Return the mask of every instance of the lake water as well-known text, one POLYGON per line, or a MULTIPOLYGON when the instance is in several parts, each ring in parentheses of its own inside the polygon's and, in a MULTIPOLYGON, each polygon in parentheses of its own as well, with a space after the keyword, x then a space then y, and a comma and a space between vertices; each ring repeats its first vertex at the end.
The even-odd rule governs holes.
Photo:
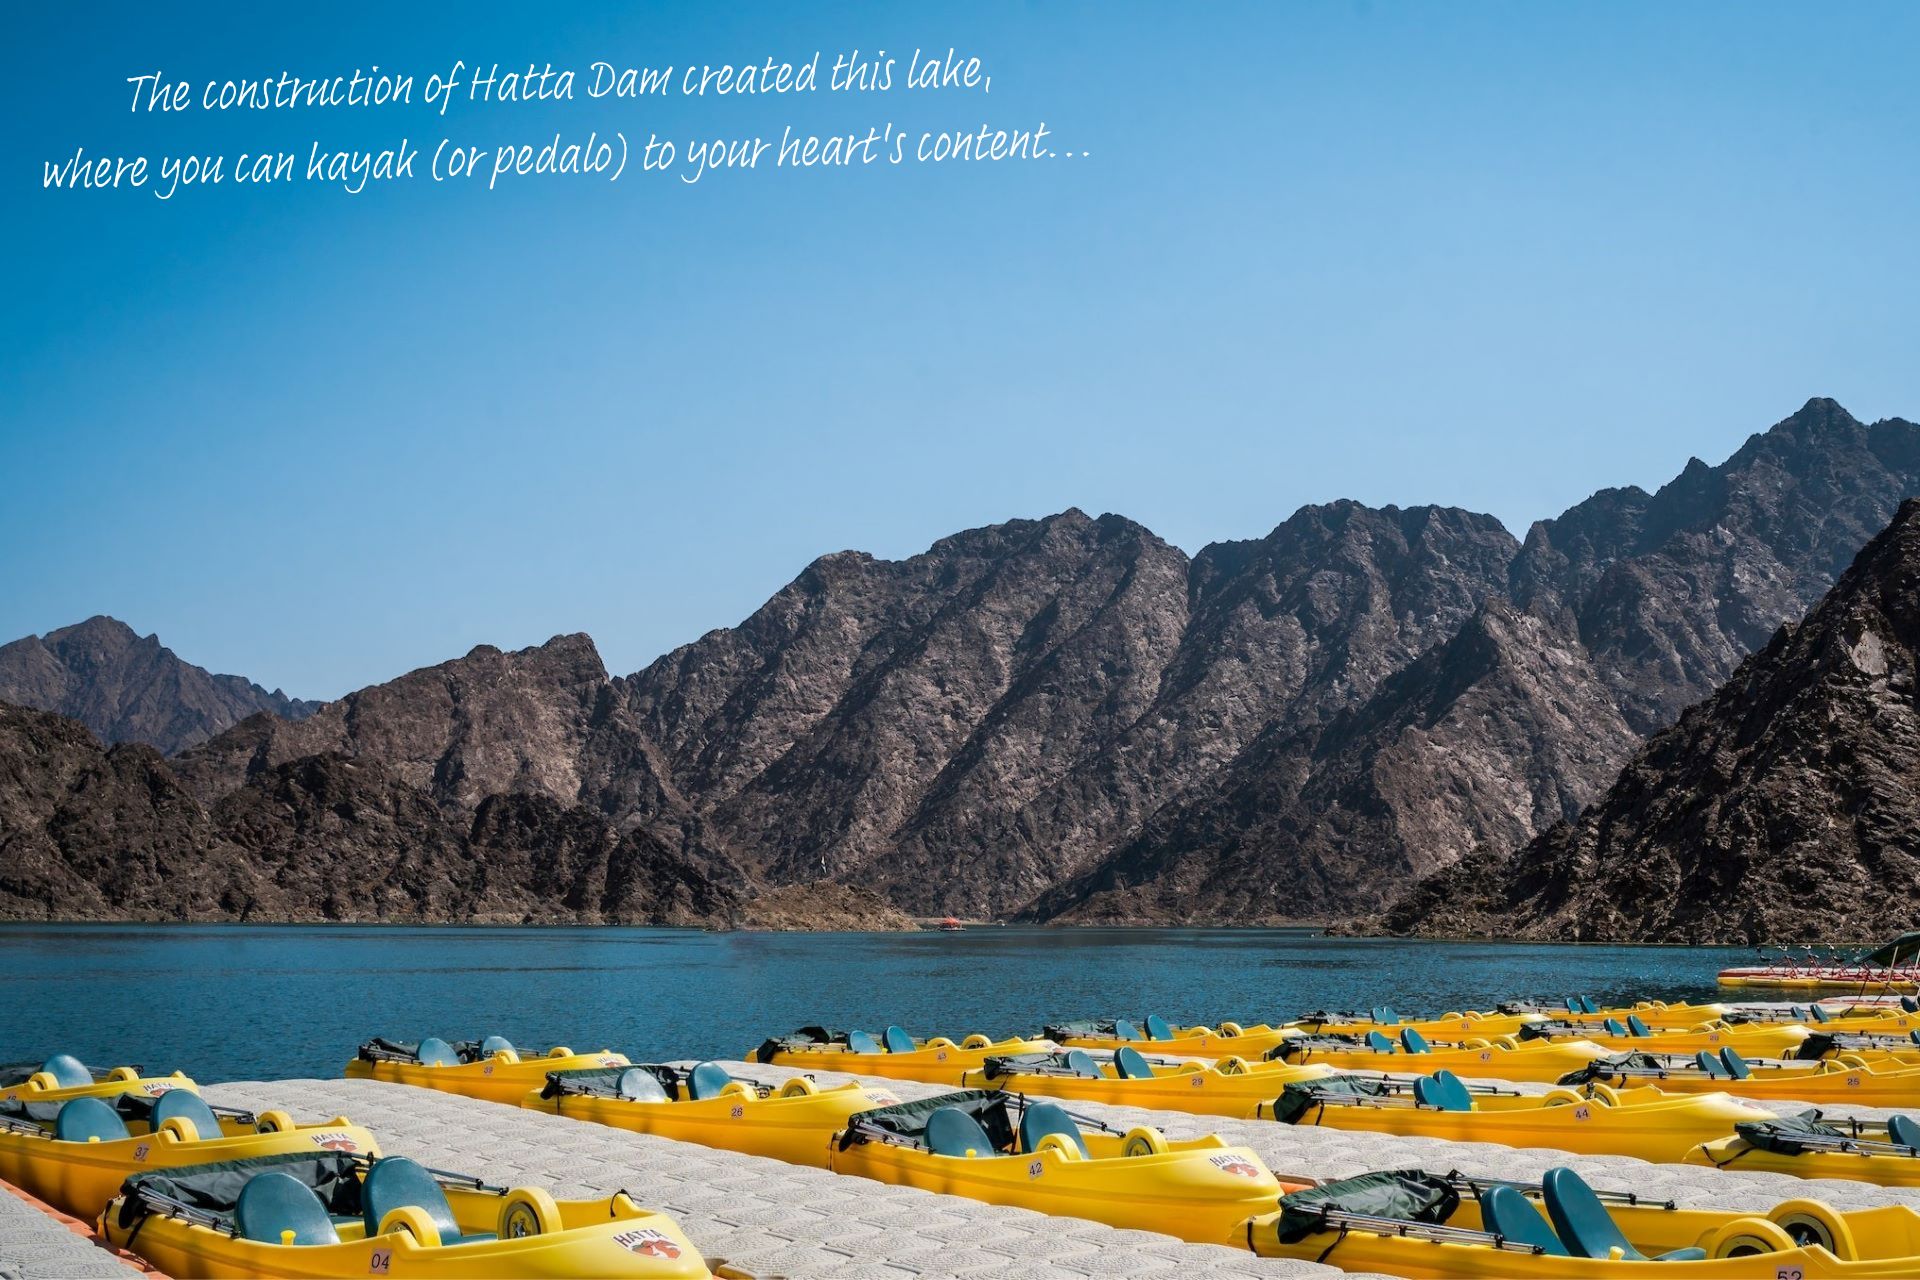
POLYGON ((1502 999, 1590 994, 1601 1000, 1712 998, 1716 971, 1751 954, 1743 949, 1447 943, 1319 938, 1307 930, 976 929, 952 934, 715 934, 665 929, 2 925, 0 931, 0 1061, 24 1061, 64 1050, 100 1066, 134 1061, 154 1070, 183 1069, 202 1081, 335 1076, 367 1037, 472 1039, 497 1032, 522 1045, 613 1048, 639 1059, 740 1056, 763 1039, 809 1023, 874 1028, 895 1022, 918 1034, 1014 1034, 1057 1018, 1161 1014, 1176 1022, 1275 1021, 1307 1011, 1391 1004, 1404 1014, 1488 1007, 1502 999))

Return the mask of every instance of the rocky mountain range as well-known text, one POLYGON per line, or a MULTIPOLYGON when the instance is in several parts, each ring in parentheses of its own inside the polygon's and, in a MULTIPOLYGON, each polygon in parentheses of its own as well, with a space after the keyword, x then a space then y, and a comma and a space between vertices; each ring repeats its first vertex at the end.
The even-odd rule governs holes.
POLYGON ((1920 890, 1920 683, 1920 501, 1909 501, 1804 621, 1784 626, 1713 695, 1641 747, 1604 797, 1573 822, 1557 826, 1516 853, 1474 855, 1424 880, 1388 913, 1387 924, 1398 932, 1450 935, 1482 933, 1576 940, 1639 938, 1667 941, 1802 941, 1881 936, 1912 928, 1911 896, 1920 890))
POLYGON ((182 660, 151 634, 143 638, 114 618, 97 616, 75 625, 0 645, 0 701, 55 711, 80 721, 105 743, 142 742, 169 754, 202 742, 254 713, 265 712, 297 721, 319 705, 268 691, 239 676, 214 674, 182 660))
MULTIPOLYGON (((397 885, 337 904, 342 912, 571 912, 573 918, 747 919, 746 905, 780 889, 797 910, 829 904, 822 881, 874 891, 913 913, 1067 921, 1263 921, 1336 918, 1379 909, 1423 874, 1522 846, 1598 799, 1642 741, 1712 690, 1781 624, 1804 613, 1920 483, 1920 428, 1897 419, 1862 425, 1832 402, 1817 399, 1716 466, 1695 461, 1660 491, 1606 490, 1516 540, 1493 518, 1447 507, 1376 508, 1346 501, 1300 509, 1264 539, 1211 545, 1191 557, 1125 518, 1064 513, 963 532, 901 562, 846 551, 819 559, 739 626, 712 632, 629 676, 611 677, 585 635, 511 653, 487 647, 314 708, 267 708, 166 760, 137 757, 215 835, 193 845, 217 865, 234 848, 290 877, 298 859, 365 840, 397 885), (396 854, 413 840, 433 853, 409 870, 396 854)), ((281 909, 242 877, 231 900, 281 909)), ((67 711, 43 687, 9 699, 67 711)), ((68 861, 86 850, 54 838, 68 861)))

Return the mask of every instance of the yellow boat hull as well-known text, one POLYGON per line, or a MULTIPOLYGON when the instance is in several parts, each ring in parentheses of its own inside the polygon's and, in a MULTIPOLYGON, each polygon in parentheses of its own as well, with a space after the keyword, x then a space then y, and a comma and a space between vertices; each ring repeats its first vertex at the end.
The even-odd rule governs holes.
POLYGON ((426 1088, 517 1106, 528 1091, 542 1087, 549 1072, 629 1065, 626 1056, 606 1050, 588 1054, 575 1054, 569 1049, 558 1047, 545 1056, 525 1059, 508 1050, 481 1061, 441 1066, 428 1066, 416 1063, 354 1059, 347 1064, 343 1074, 349 1079, 371 1079, 426 1088))
MULTIPOLYGON (((1770 1118, 1770 1112, 1724 1094, 1673 1097, 1645 1087, 1621 1092, 1611 1105, 1602 1097, 1584 1098, 1565 1088, 1544 1096, 1474 1095, 1471 1113, 1368 1101, 1311 1107, 1293 1123, 1346 1130, 1561 1150, 1574 1153, 1628 1155, 1655 1162, 1681 1162, 1698 1144, 1728 1136, 1737 1122, 1770 1118)), ((1265 1118, 1273 1114, 1269 1102, 1258 1113, 1265 1118)))
POLYGON ((522 1107, 642 1133, 814 1167, 827 1167, 834 1138, 855 1114, 878 1107, 895 1105, 900 1100, 882 1088, 851 1083, 815 1092, 780 1093, 761 1099, 750 1090, 702 1100, 649 1102, 578 1094, 543 1097, 538 1089, 523 1097, 522 1107))
POLYGON ((1188 1062, 1176 1067, 1157 1067, 1154 1079, 1117 1079, 1110 1065, 1102 1067, 1102 1079, 1023 1072, 991 1077, 984 1069, 968 1073, 962 1083, 964 1087, 995 1089, 1020 1094, 1238 1118, 1250 1118, 1261 1103, 1273 1100, 1287 1084, 1321 1079, 1336 1074, 1332 1067, 1319 1064, 1296 1067, 1273 1063, 1249 1063, 1244 1071, 1222 1072, 1219 1063, 1188 1062))
POLYGON ((88 1085, 69 1088, 59 1088, 49 1074, 37 1073, 26 1082, 0 1090, 0 1102, 16 1101, 35 1104, 56 1104, 79 1097, 113 1098, 130 1092, 154 1098, 175 1088, 197 1093, 197 1083, 179 1071, 164 1077, 142 1077, 132 1068, 120 1067, 114 1069, 105 1080, 88 1085))
POLYGON ((1109 1051, 1122 1047, 1131 1047, 1143 1053, 1173 1056, 1209 1057, 1237 1056, 1253 1062, 1287 1039, 1299 1034, 1294 1028, 1263 1025, 1241 1028, 1227 1022, 1219 1028, 1200 1026, 1171 1028, 1173 1035, 1165 1039, 1122 1039, 1109 1036, 1070 1036, 1058 1042, 1065 1046, 1109 1051))
POLYGON ((1693 1148, 1682 1163, 1746 1171, 1774 1172, 1802 1178, 1839 1178, 1890 1187, 1920 1187, 1920 1157, 1888 1154, 1871 1154, 1858 1151, 1811 1151, 1790 1155, 1763 1150, 1734 1135, 1693 1148))
POLYGON ((1215 1136, 1170 1144, 1161 1154, 1122 1156, 1120 1137, 1087 1133, 1088 1158, 1044 1148, 1033 1154, 958 1157, 937 1155, 920 1148, 872 1142, 834 1150, 829 1167, 838 1172, 987 1202, 1167 1234, 1198 1243, 1237 1244, 1246 1219, 1272 1209, 1285 1187, 1248 1148, 1230 1147, 1215 1136))
POLYGON ((1657 1031, 1648 1036, 1613 1035, 1600 1030, 1584 1030, 1581 1037, 1617 1053, 1633 1051, 1667 1054, 1693 1054, 1703 1050, 1714 1053, 1729 1047, 1747 1059, 1780 1057, 1797 1049, 1812 1033, 1807 1027, 1795 1024, 1698 1027, 1686 1030, 1657 1031))
MULTIPOLYGON (((435 1247, 425 1245, 403 1230, 367 1239, 356 1224, 341 1227, 342 1241, 334 1245, 288 1246, 238 1239, 179 1219, 154 1215, 136 1221, 131 1229, 121 1224, 117 1198, 101 1217, 102 1231, 111 1244, 139 1254, 174 1280, 229 1277, 306 1280, 361 1276, 500 1280, 562 1278, 585 1280, 709 1280, 712 1274, 701 1255, 669 1216, 639 1208, 623 1192, 608 1201, 559 1201, 556 1205, 564 1229, 548 1234, 435 1247)), ((500 1198, 448 1188, 448 1200, 463 1231, 495 1232, 499 1228, 500 1198)))
POLYGON ((1615 1076, 1606 1081, 1616 1087, 1651 1086, 1671 1095, 1721 1092, 1756 1101, 1843 1103, 1874 1107, 1905 1108, 1920 1106, 1920 1067, 1889 1063, 1883 1066, 1857 1065, 1859 1058, 1799 1063, 1750 1062, 1751 1078, 1740 1080, 1710 1077, 1696 1072, 1679 1072, 1663 1077, 1615 1076))
POLYGON ((805 1048, 777 1050, 764 1060, 771 1064, 802 1070, 822 1070, 957 1086, 968 1072, 982 1067, 987 1057, 1051 1051, 1054 1042, 1043 1040, 1011 1039, 987 1043, 984 1037, 971 1037, 961 1046, 941 1037, 926 1041, 911 1053, 855 1053, 840 1045, 821 1045, 805 1048))
POLYGON ((1287 1059, 1289 1065, 1325 1064, 1344 1070, 1431 1073, 1445 1068, 1461 1076, 1550 1083, 1592 1062, 1613 1055, 1611 1050, 1586 1040, 1522 1041, 1512 1048, 1499 1045, 1451 1048, 1440 1047, 1418 1054, 1380 1052, 1364 1048, 1344 1049, 1305 1048, 1300 1055, 1287 1059))
POLYGON ((1551 1020, 1551 1015, 1537 1013, 1507 1014, 1496 1012, 1447 1013, 1440 1018, 1407 1020, 1385 1023, 1364 1019, 1326 1021, 1303 1019, 1286 1024, 1286 1029, 1309 1034, 1364 1035, 1372 1030, 1396 1038, 1402 1030, 1411 1029, 1430 1039, 1459 1040, 1469 1038, 1491 1038, 1515 1035, 1526 1025, 1551 1020))
POLYGON ((185 1141, 178 1128, 111 1141, 61 1142, 46 1136, 0 1130, 0 1178, 60 1209, 81 1218, 95 1218, 118 1192, 126 1178, 135 1174, 266 1155, 307 1154, 330 1150, 379 1155, 375 1138, 366 1130, 339 1116, 326 1124, 259 1132, 231 1126, 219 1137, 185 1141))

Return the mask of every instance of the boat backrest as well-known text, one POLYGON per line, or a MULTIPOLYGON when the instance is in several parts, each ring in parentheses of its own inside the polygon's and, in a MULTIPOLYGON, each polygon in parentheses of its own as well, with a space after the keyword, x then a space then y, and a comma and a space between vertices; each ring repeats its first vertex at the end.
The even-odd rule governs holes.
POLYGON ((460 1061, 457 1053, 448 1042, 437 1037, 426 1037, 420 1041, 416 1053, 416 1059, 421 1065, 434 1066, 447 1066, 458 1065, 460 1061))
POLYGON ((1384 1025, 1393 1025, 1399 1021, 1398 1015, 1391 1006, 1379 1006, 1371 1009, 1371 1019, 1376 1023, 1384 1025))
POLYGON ((1720 1060, 1730 1078, 1737 1079, 1749 1079, 1752 1073, 1742 1056, 1730 1047, 1724 1047, 1720 1052, 1720 1060))
POLYGON ((1085 1050, 1073 1049, 1064 1054, 1064 1064, 1074 1075, 1092 1079, 1102 1079, 1103 1075, 1096 1061, 1085 1050))
POLYGON ((1649 1037, 1652 1033, 1646 1024, 1637 1015, 1629 1014, 1627 1024, 1630 1035, 1637 1037, 1649 1037))
POLYGON ((1402 1028, 1400 1035, 1401 1044, 1409 1054, 1420 1054, 1430 1052, 1430 1045, 1417 1029, 1410 1027, 1402 1028))
POLYGON ((58 1088, 72 1088, 89 1086, 94 1083, 91 1071, 74 1056, 62 1052, 49 1057, 41 1067, 42 1071, 52 1076, 58 1088))
POLYGON ((423 1211, 439 1230, 443 1242, 451 1242, 462 1233, 444 1191, 425 1168, 409 1158, 396 1156, 375 1160, 363 1178, 362 1195, 365 1230, 369 1239, 375 1236, 384 1217, 396 1208, 414 1207, 423 1211))
POLYGON ((1825 1023, 1831 1021, 1831 1016, 1822 1005, 1817 1002, 1809 1006, 1809 1011, 1813 1021, 1817 1023, 1825 1023))
POLYGON ((1732 1078, 1730 1073, 1715 1054, 1703 1049, 1697 1052, 1695 1056, 1696 1065, 1710 1078, 1721 1079, 1728 1079, 1732 1078))
POLYGON ((1053 1103, 1036 1103, 1026 1107, 1020 1119, 1019 1138, 1022 1151, 1028 1153, 1035 1151, 1042 1139, 1050 1134, 1059 1134, 1070 1138, 1083 1156, 1089 1153, 1077 1124, 1063 1109, 1053 1103))
POLYGON ((1578 1013, 1583 1011, 1584 1007, 1579 997, 1565 997, 1564 1004, 1568 1012, 1578 1013))
POLYGON ((732 1081, 730 1074, 715 1062, 703 1062, 690 1069, 685 1079, 684 1087, 689 1100, 702 1100, 717 1097, 732 1081))
POLYGON ((1604 1021, 1603 1025, 1608 1033, 1615 1036, 1624 1036, 1628 1034, 1625 1026, 1617 1019, 1608 1016, 1604 1021))
POLYGON ((515 1047, 506 1037, 498 1035, 488 1035, 481 1042, 481 1057, 489 1058, 500 1052, 516 1053, 515 1047))
POLYGON ((1590 996, 1582 996, 1581 1001, 1584 1008, 1584 1012, 1588 1014, 1596 1014, 1600 1012, 1599 1004, 1590 996))
POLYGON ((279 1245, 285 1232, 292 1231, 292 1244, 306 1246, 339 1244, 339 1235, 325 1205, 311 1187, 284 1172, 270 1171, 252 1176, 242 1188, 235 1203, 235 1222, 238 1233, 243 1239, 279 1245))
POLYGON ((899 1054, 913 1053, 919 1048, 913 1037, 902 1028, 896 1025, 890 1025, 883 1031, 883 1041, 887 1052, 899 1054))
POLYGON ((156 1132, 167 1119, 182 1118, 191 1121, 201 1140, 217 1139, 224 1136, 219 1120, 207 1103, 196 1094, 184 1089, 172 1089, 164 1093, 155 1101, 150 1116, 150 1124, 156 1132))
POLYGON ((942 1107, 928 1118, 924 1133, 927 1149, 938 1155, 964 1157, 969 1155, 988 1156, 995 1154, 995 1150, 985 1130, 972 1115, 957 1107, 942 1107))
POLYGON ((877 1054, 883 1052, 882 1046, 870 1033, 855 1030, 848 1033, 847 1040, 848 1048, 852 1053, 867 1054, 877 1054))
POLYGON ((1369 1047, 1378 1052, 1391 1053, 1396 1052, 1396 1047, 1393 1041, 1377 1030, 1372 1030, 1367 1033, 1365 1040, 1369 1047))
POLYGON ((1128 1019, 1114 1019, 1113 1034, 1117 1040, 1140 1040, 1144 1038, 1139 1028, 1128 1019))
POLYGON ((1920 1012, 1920 1000, 1911 995, 1902 995, 1899 1000, 1900 1006, 1904 1011, 1911 1013, 1920 1012))
POLYGON ((1896 1144, 1920 1151, 1920 1123, 1916 1123, 1911 1117, 1903 1114, 1895 1114, 1889 1117, 1887 1124, 1889 1139, 1896 1144))
POLYGON ((1556 1235, 1552 1226, 1527 1197, 1513 1187, 1501 1185, 1492 1187, 1481 1196, 1480 1203, 1484 1228, 1508 1241, 1535 1248, 1547 1257, 1568 1257, 1568 1252, 1556 1235))
POLYGON ((1156 1014, 1149 1014, 1145 1020, 1145 1028, 1149 1039, 1156 1040, 1170 1040, 1174 1038, 1172 1029, 1164 1018, 1156 1014))
POLYGON ((1571 1168, 1558 1167, 1547 1170, 1542 1182, 1543 1194, 1549 1217, 1563 1245, 1575 1257, 1608 1259, 1617 1248, 1625 1260, 1644 1260, 1643 1256, 1626 1238, 1591 1188, 1571 1168))
POLYGON ((670 1100, 665 1088, 653 1073, 637 1067, 631 1067, 622 1071, 618 1079, 617 1093, 620 1098, 643 1102, 664 1102, 670 1100))
POLYGON ((1472 1098, 1463 1082, 1451 1071, 1443 1069, 1430 1075, 1416 1078, 1412 1085, 1416 1102, 1443 1110, 1457 1112, 1471 1112, 1473 1108, 1472 1098))
POLYGON ((1129 1046, 1123 1046, 1115 1050, 1114 1060, 1118 1074, 1121 1079, 1153 1079, 1155 1074, 1151 1066, 1137 1050, 1129 1046))
POLYGON ((97 1097, 78 1097, 64 1103, 55 1117, 54 1138, 61 1141, 85 1142, 96 1138, 104 1143, 129 1138, 129 1132, 123 1120, 110 1104, 97 1097))

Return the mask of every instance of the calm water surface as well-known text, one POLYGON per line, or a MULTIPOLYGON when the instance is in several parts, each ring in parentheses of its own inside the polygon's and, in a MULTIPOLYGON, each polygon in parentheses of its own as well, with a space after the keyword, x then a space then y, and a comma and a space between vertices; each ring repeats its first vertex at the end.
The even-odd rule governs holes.
POLYGON ((1351 1009, 1389 1002, 1404 1014, 1487 1007, 1503 998, 1591 994, 1600 999, 1712 997, 1715 971, 1750 953, 1730 948, 1573 947, 1320 938, 1305 930, 1064 930, 989 928, 954 934, 721 934, 655 929, 0 925, 0 1061, 36 1060, 63 1049, 97 1065, 133 1061, 161 1071, 180 1067, 203 1081, 335 1075, 367 1037, 471 1039, 498 1032, 523 1045, 613 1048, 643 1059, 738 1056, 767 1036, 810 1023, 879 1028, 892 1021, 920 1034, 1014 1033, 1057 1018, 1160 1013, 1177 1022, 1264 1022, 1320 1008, 1351 1009))

